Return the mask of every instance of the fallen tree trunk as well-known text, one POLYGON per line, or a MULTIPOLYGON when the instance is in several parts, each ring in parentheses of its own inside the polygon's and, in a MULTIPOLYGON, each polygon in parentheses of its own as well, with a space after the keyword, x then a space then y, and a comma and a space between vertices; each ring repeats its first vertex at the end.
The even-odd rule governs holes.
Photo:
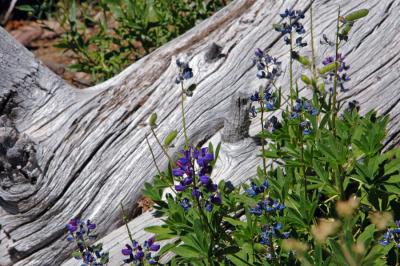
MULTIPOLYGON (((252 93, 261 83, 255 77, 255 70, 252 65, 253 50, 257 47, 270 49, 270 53, 282 59, 285 73, 278 83, 287 91, 288 61, 287 49, 278 33, 272 30, 271 24, 279 21, 278 13, 286 7, 308 10, 309 0, 288 1, 237 0, 187 33, 165 45, 137 62, 115 77, 99 85, 83 90, 72 88, 45 67, 4 31, 0 29, 0 220, 5 229, 0 235, 0 265, 59 265, 68 257, 71 248, 65 240, 66 231, 64 226, 71 217, 89 218, 98 224, 97 232, 102 236, 109 234, 105 239, 106 245, 116 253, 123 245, 122 229, 111 232, 122 224, 121 214, 118 207, 121 201, 132 215, 144 182, 149 181, 156 172, 144 137, 150 132, 146 122, 151 112, 158 112, 159 123, 156 132, 162 138, 172 129, 178 129, 176 147, 181 147, 184 142, 179 105, 180 88, 173 83, 177 72, 175 61, 178 54, 187 54, 195 75, 193 81, 198 85, 192 97, 185 100, 189 137, 192 144, 201 144, 208 141, 218 142, 231 104, 231 97, 237 92, 252 93)), ((370 8, 370 14, 363 26, 356 26, 350 41, 341 49, 351 67, 348 91, 340 93, 340 101, 356 100, 360 102, 362 113, 374 107, 380 114, 390 114, 390 119, 386 149, 400 143, 400 93, 400 61, 399 0, 385 1, 376 0, 360 1, 320 1, 315 2, 316 35, 334 32, 336 12, 339 3, 344 13, 359 8, 370 8)), ((252 176, 259 162, 256 157, 259 148, 252 138, 258 130, 260 122, 252 121, 249 137, 240 130, 224 131, 221 157, 213 174, 220 179, 231 179, 237 184, 252 176), (232 138, 228 134, 243 134, 232 138)), ((157 221, 147 213, 130 223, 137 230, 157 221)), ((149 138, 159 165, 165 168, 167 161, 153 139, 149 138)), ((317 60, 335 51, 319 46, 317 60)), ((115 255, 111 265, 118 265, 120 259, 115 255)), ((238 126, 227 121, 226 126, 238 126)), ((302 94, 307 95, 307 91, 302 89, 302 94)), ((309 21, 306 16, 306 29, 309 21)))

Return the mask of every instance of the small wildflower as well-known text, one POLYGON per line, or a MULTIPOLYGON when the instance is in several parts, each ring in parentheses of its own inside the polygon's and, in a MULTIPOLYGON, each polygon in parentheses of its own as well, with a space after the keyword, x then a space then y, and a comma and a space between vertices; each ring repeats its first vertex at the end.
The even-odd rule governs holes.
POLYGON ((182 58, 178 58, 176 61, 176 65, 177 65, 179 69, 179 73, 175 80, 175 84, 179 84, 185 80, 187 80, 193 77, 193 75, 192 68, 190 68, 188 62, 186 62, 186 60, 182 58))
POLYGON ((186 213, 192 205, 189 199, 185 198, 181 200, 180 204, 182 208, 183 208, 186 213))

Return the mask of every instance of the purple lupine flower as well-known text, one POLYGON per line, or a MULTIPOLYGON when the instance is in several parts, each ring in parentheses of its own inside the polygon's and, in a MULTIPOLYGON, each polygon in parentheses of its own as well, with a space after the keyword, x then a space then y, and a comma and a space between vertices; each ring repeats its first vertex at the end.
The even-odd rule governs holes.
POLYGON ((185 198, 181 200, 180 204, 182 208, 183 208, 186 213, 192 205, 190 201, 188 200, 190 199, 185 198))
POLYGON ((179 192, 184 191, 187 187, 181 184, 177 184, 179 185, 175 185, 175 190, 179 192))
POLYGON ((218 194, 214 194, 214 195, 210 197, 210 199, 213 204, 220 205, 222 202, 221 196, 218 194))
POLYGON ((79 219, 71 219, 67 225, 68 226, 66 226, 68 230, 71 233, 75 233, 73 232, 77 231, 78 225, 80 223, 79 219))
POLYGON ((182 80, 187 80, 193 77, 193 72, 191 67, 190 69, 188 62, 181 58, 178 58, 176 61, 176 65, 177 65, 179 69, 179 73, 175 80, 175 83, 179 84, 180 83, 184 81, 182 80))
POLYGON ((88 219, 86 224, 88 229, 90 230, 94 230, 96 228, 96 224, 90 222, 90 219, 89 221, 88 219))
POLYGON ((208 192, 216 192, 218 188, 218 185, 214 183, 210 182, 205 186, 205 187, 208 192))
POLYGON ((202 193, 196 188, 195 187, 192 191, 192 196, 198 199, 201 197, 202 193))
POLYGON ((211 212, 213 210, 213 206, 210 201, 206 200, 205 203, 205 210, 209 212, 211 212))
POLYGON ((186 177, 181 181, 181 185, 186 186, 190 185, 193 181, 194 180, 190 177, 186 177))
POLYGON ((149 249, 150 251, 154 251, 155 252, 159 250, 160 249, 160 245, 158 244, 152 244, 149 249))
POLYGON ((121 250, 122 254, 126 256, 128 256, 132 254, 133 250, 133 248, 128 244, 124 245, 126 246, 126 248, 121 250))
POLYGON ((202 185, 206 185, 209 184, 210 180, 211 181, 210 177, 206 175, 201 175, 199 179, 202 185))

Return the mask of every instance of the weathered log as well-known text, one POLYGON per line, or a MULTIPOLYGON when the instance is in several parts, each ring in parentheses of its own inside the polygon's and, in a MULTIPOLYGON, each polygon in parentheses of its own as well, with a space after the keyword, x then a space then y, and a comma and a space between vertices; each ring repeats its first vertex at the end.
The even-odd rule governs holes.
MULTIPOLYGON (((174 63, 177 55, 187 54, 195 75, 193 81, 198 85, 192 97, 186 98, 185 104, 190 142, 195 145, 211 140, 214 144, 219 140, 232 96, 239 91, 251 94, 261 83, 255 77, 255 70, 252 65, 253 50, 257 47, 270 49, 270 53, 283 61, 284 74, 278 83, 287 93, 288 53, 279 33, 272 30, 272 24, 280 20, 278 13, 286 7, 308 10, 309 1, 237 0, 188 32, 135 63, 115 77, 101 84, 85 90, 78 90, 69 86, 35 59, 33 55, 12 39, 4 30, 0 29, 0 223, 5 227, 0 236, 0 265, 59 265, 67 258, 72 246, 65 241, 66 231, 64 225, 72 217, 89 218, 98 224, 97 232, 104 237, 105 247, 112 247, 112 265, 119 265, 120 258, 118 252, 124 241, 123 228, 112 231, 123 224, 118 206, 121 201, 132 214, 144 182, 149 181, 156 172, 145 139, 150 129, 145 124, 150 113, 157 112, 159 117, 158 134, 162 138, 172 129, 178 129, 177 148, 183 145, 183 135, 179 105, 180 88, 174 84, 177 68, 174 63)), ((315 5, 316 35, 334 32, 336 12, 339 3, 344 13, 359 8, 370 8, 370 14, 363 24, 355 27, 350 40, 341 49, 351 67, 349 73, 352 78, 345 92, 340 92, 340 101, 359 100, 362 113, 373 107, 381 114, 391 115, 386 146, 391 147, 400 143, 400 93, 400 30, 400 1, 362 0, 347 1, 341 0, 324 1, 316 0, 315 5)), ((239 137, 238 142, 222 144, 220 159, 213 174, 217 179, 231 179, 235 185, 253 176, 259 162, 255 156, 259 149, 253 139, 239 137)), ((129 223, 139 239, 146 237, 141 230, 144 226, 159 222, 146 213, 129 223)), ((167 162, 154 139, 150 139, 159 165, 164 168, 167 162)), ((317 59, 333 53, 329 48, 318 46, 317 59)), ((255 119, 250 126, 250 137, 255 135, 261 125, 255 119)), ((301 93, 308 96, 308 91, 302 88, 301 93)), ((306 17, 306 27, 310 20, 306 17)))

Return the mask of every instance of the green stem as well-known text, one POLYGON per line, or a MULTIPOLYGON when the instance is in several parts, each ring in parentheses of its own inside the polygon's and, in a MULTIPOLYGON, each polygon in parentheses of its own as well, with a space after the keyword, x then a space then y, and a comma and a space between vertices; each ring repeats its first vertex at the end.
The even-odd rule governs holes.
POLYGON ((166 157, 168 158, 169 162, 171 165, 172 167, 173 162, 171 158, 165 148, 161 143, 154 131, 153 127, 150 127, 152 133, 158 144, 161 148, 166 157))
POLYGON ((301 131, 301 138, 300 143, 301 147, 301 165, 302 163, 301 170, 301 174, 303 177, 304 182, 305 196, 306 201, 308 197, 307 192, 308 192, 307 185, 307 177, 305 173, 304 156, 304 149, 303 138, 303 134, 301 131))
MULTIPOLYGON (((290 83, 290 100, 291 108, 293 108, 293 55, 292 57, 293 49, 293 39, 292 41, 293 35, 291 31, 290 33, 290 63, 289 67, 290 83)), ((292 22, 291 23, 291 18, 290 21, 290 26, 292 22)))
POLYGON ((189 146, 189 142, 187 134, 186 123, 184 107, 184 89, 183 80, 181 83, 181 102, 182 120, 184 133, 185 141, 185 147, 188 148, 189 146))
POLYGON ((316 66, 316 56, 315 51, 314 36, 313 19, 313 4, 314 0, 310 0, 310 23, 311 39, 312 57, 312 68, 313 78, 316 82, 317 79, 316 66))
POLYGON ((130 230, 128 226, 128 222, 127 219, 123 206, 122 202, 121 200, 120 204, 122 212, 122 218, 125 225, 127 229, 128 235, 131 242, 132 243, 134 242, 131 231, 130 230))
POLYGON ((340 12, 340 8, 339 6, 337 20, 336 33, 335 52, 335 70, 334 81, 333 90, 332 109, 332 127, 334 135, 336 136, 336 120, 337 112, 336 108, 337 100, 337 76, 338 78, 339 57, 338 53, 339 49, 339 26, 340 12))
POLYGON ((150 143, 149 143, 147 135, 146 134, 145 138, 148 146, 150 150, 152 156, 153 162, 158 172, 159 176, 161 176, 161 172, 157 164, 153 150, 151 147, 150 143))
POLYGON ((264 153, 265 155, 265 149, 264 128, 264 111, 263 100, 261 100, 259 101, 261 108, 261 131, 262 135, 261 138, 262 154, 263 170, 265 178, 267 176, 266 163, 266 159, 264 153))

